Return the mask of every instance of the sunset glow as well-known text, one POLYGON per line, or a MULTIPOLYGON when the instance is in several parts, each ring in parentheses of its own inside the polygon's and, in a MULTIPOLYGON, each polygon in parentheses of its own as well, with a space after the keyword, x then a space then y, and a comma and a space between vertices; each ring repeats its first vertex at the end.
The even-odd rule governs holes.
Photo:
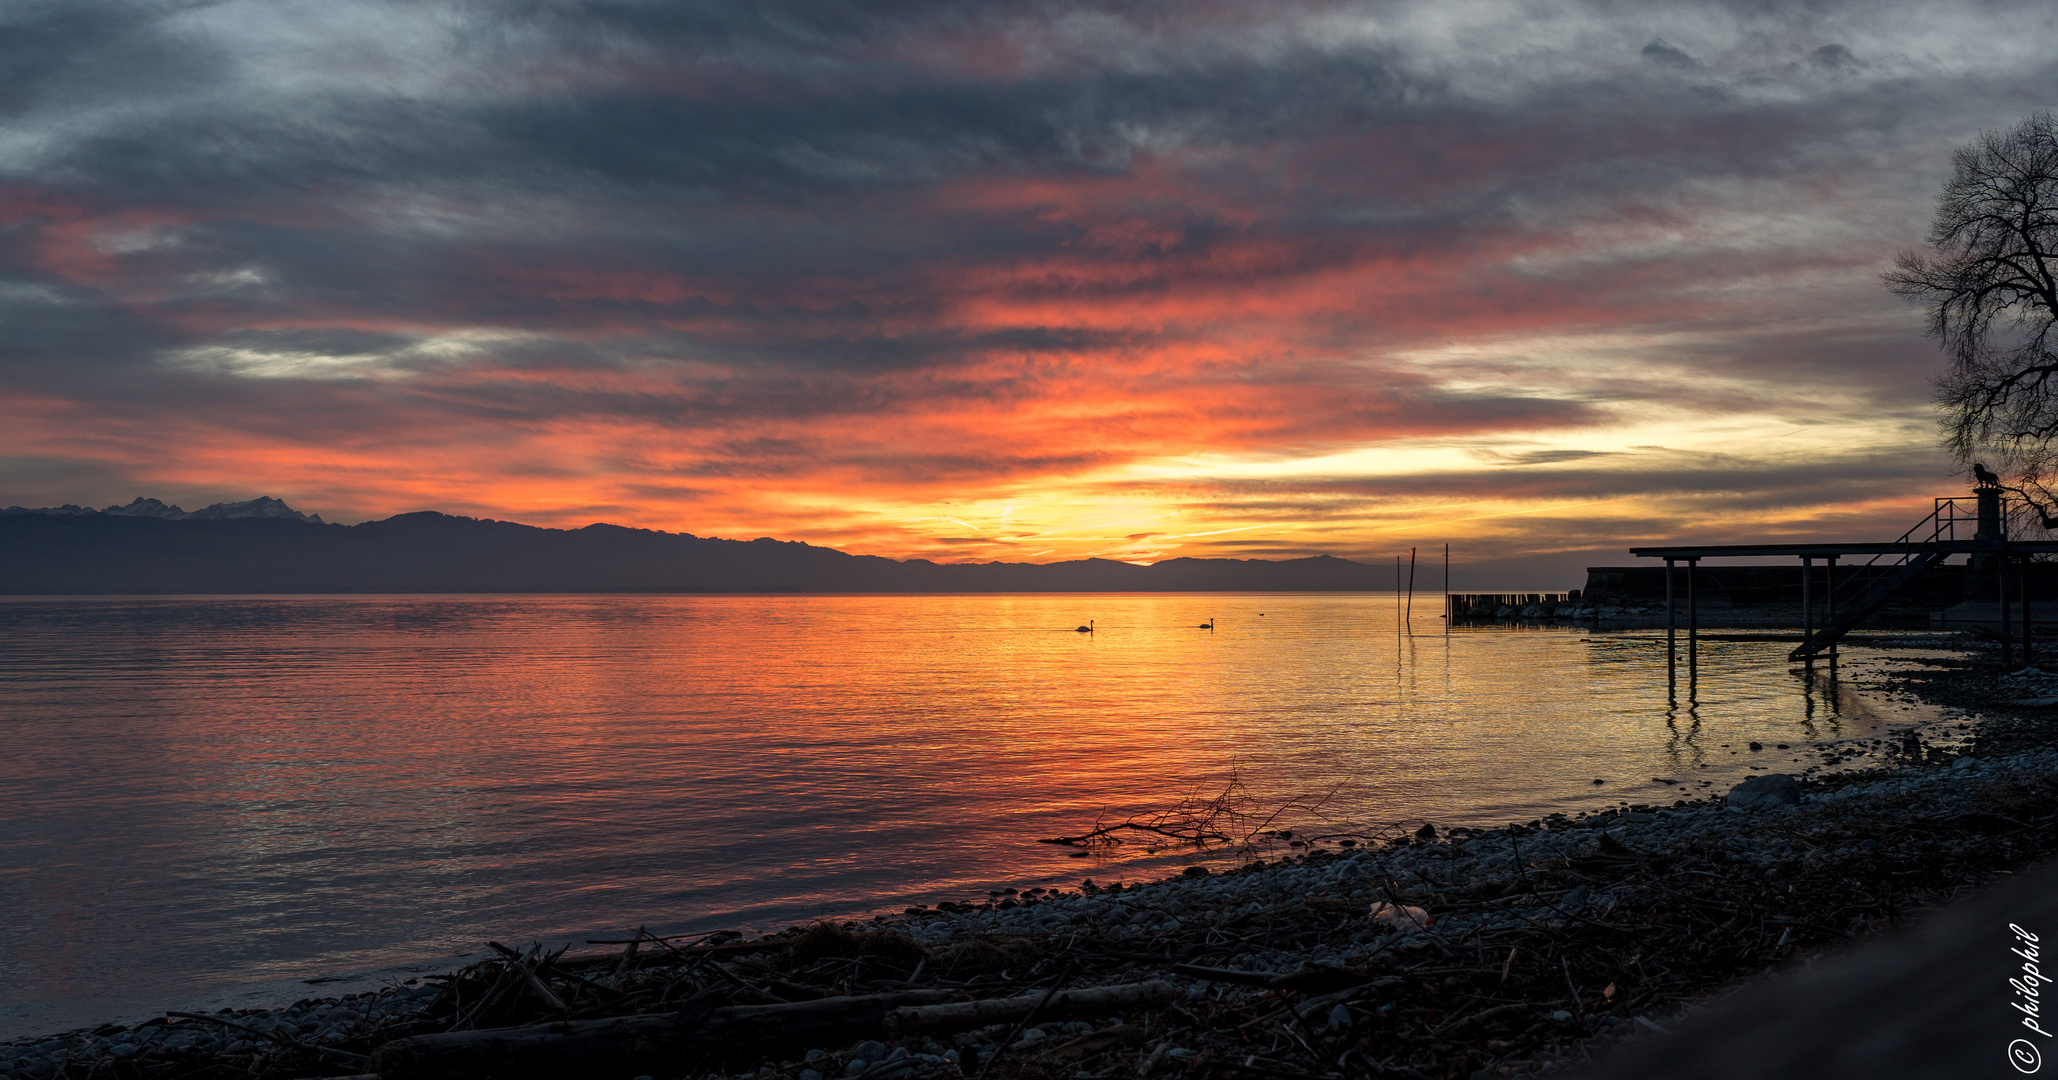
POLYGON ((49 30, 49 93, 20 91, 0 163, 0 504, 118 503, 143 494, 195 505, 267 494, 343 522, 424 509, 569 527, 599 521, 728 537, 780 536, 869 554, 960 561, 1332 554, 1369 559, 1450 541, 1464 560, 1519 576, 1618 559, 1633 542, 1815 536, 1888 538, 1964 483, 1937 445, 1927 381, 1941 366, 1918 317, 1878 285, 1895 249, 1919 244, 1952 147, 2047 101, 2053 14, 2045 6, 1839 6, 1754 15, 1710 3, 1631 12, 1571 4, 1013 5, 759 11, 525 8, 520 14, 434 5, 234 5, 134 13, 116 30, 49 30))

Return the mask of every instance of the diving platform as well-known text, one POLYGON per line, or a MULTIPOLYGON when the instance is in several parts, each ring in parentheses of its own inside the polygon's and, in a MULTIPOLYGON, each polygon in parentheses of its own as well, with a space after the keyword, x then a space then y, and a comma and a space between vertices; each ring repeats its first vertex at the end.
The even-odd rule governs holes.
POLYGON ((1788 655, 1791 661, 1811 661, 1826 652, 1833 662, 1838 641, 1923 576, 1956 556, 1965 556, 1980 581, 1990 578, 1998 611, 2004 662, 2012 662, 2016 642, 2014 609, 2020 607, 2020 645, 2024 663, 2030 662, 2032 617, 2024 569, 2033 556, 2058 552, 2058 540, 2015 540, 2006 535, 2010 514, 2003 488, 1982 485, 1972 496, 1937 497, 1933 512, 1893 542, 1714 545, 1674 545, 1631 548, 1631 555, 1665 561, 1665 602, 1668 648, 1676 654, 1680 592, 1685 602, 1689 666, 1696 664, 1699 638, 1696 582, 1704 559, 1767 558, 1798 560, 1802 600, 1803 641, 1788 655))

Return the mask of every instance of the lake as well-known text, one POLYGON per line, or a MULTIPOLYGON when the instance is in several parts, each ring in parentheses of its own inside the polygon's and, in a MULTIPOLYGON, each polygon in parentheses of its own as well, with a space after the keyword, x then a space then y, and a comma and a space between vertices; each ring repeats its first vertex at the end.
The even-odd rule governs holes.
POLYGON ((1696 702, 1668 704, 1662 632, 1495 626, 1442 629, 1440 597, 1415 597, 1412 635, 1399 634, 1392 595, 1099 595, 31 598, 0 600, 0 988, 0 1037, 145 1016, 166 1008, 280 1003, 441 967, 486 941, 572 941, 646 924, 655 932, 758 930, 1037 883, 1134 880, 1231 854, 1126 850, 1099 858, 1037 841, 1220 792, 1234 775, 1258 807, 1327 799, 1293 820, 1366 830, 1403 821, 1485 825, 1727 787, 1754 765, 1798 769, 1790 753, 1747 753, 1747 741, 1800 745, 1871 736, 1932 714, 1852 689, 1853 678, 1892 662, 1875 649, 1847 649, 1839 687, 1801 677, 1775 642, 1706 643, 1696 702))

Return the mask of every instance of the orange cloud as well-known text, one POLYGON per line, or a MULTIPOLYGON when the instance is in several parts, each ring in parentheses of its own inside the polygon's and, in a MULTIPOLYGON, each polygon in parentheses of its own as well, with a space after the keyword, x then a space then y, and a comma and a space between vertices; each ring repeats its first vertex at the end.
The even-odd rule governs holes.
POLYGON ((1950 477, 1924 426, 1929 347, 1870 277, 1930 195, 1909 162, 1879 148, 1904 122, 1853 113, 1856 95, 1781 69, 1703 85, 1591 58, 1502 55, 1491 87, 1442 39, 1403 50, 1345 5, 1209 3, 1157 11, 955 8, 948 19, 872 11, 817 15, 842 33, 639 13, 629 31, 540 20, 487 62, 452 56, 394 97, 376 79, 275 112, 262 92, 167 106, 161 124, 84 137, 101 114, 45 118, 51 150, 0 188, 0 472, 13 502, 280 496, 336 519, 432 509, 568 526, 599 520, 728 536, 783 535, 879 554, 957 559, 1381 553, 1439 532, 1500 551, 1573 560, 1633 537, 1887 526, 1950 477))

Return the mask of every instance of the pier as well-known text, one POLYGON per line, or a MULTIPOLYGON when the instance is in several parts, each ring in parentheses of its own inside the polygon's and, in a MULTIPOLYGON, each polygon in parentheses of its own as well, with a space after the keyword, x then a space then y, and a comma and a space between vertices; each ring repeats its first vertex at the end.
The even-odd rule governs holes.
POLYGON ((2058 552, 2058 540, 2025 541, 2008 538, 2005 493, 1997 487, 1981 487, 1971 496, 1937 497, 1933 512, 1893 542, 1718 545, 1681 545, 1631 548, 1632 556, 1664 560, 1668 667, 1676 662, 1680 602, 1684 600, 1690 671, 1697 663, 1699 609, 1695 590, 1703 559, 1772 558, 1797 560, 1802 604, 1803 637, 1788 659, 1807 663, 1826 653, 1833 664, 1837 643, 1863 620, 1877 612, 1905 588, 1957 555, 1967 557, 1966 596, 1982 591, 1995 597, 2003 659, 2012 663, 2016 640, 2014 624, 2019 608, 2021 657, 2026 665, 2032 658, 2032 615, 2025 571, 2032 556, 2058 552))

